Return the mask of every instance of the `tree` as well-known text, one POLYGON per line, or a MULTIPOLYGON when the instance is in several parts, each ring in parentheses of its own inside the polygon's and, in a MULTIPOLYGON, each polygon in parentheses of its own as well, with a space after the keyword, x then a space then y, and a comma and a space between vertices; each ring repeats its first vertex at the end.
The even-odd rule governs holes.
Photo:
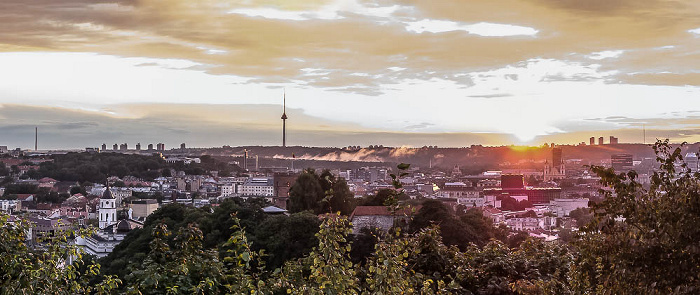
POLYGON ((319 176, 314 169, 307 169, 300 175, 290 189, 289 208, 290 212, 312 211, 317 214, 335 212, 340 212, 344 215, 349 215, 353 211, 355 204, 353 195, 350 191, 344 178, 337 178, 327 170, 323 171, 319 176))
POLYGON ((310 211, 317 214, 321 212, 319 204, 321 200, 325 197, 325 193, 321 184, 318 176, 313 169, 307 169, 302 172, 290 189, 289 194, 290 195, 288 207, 290 212, 310 211))
POLYGON ((411 232, 415 232, 433 225, 439 226, 442 237, 442 241, 447 245, 454 245, 461 249, 465 249, 472 243, 482 246, 487 243, 490 238, 494 237, 494 230, 491 222, 486 221, 480 212, 476 210, 470 210, 460 218, 456 217, 451 210, 440 201, 436 200, 427 200, 423 202, 421 209, 416 214, 410 224, 409 228, 411 232))
POLYGON ((100 265, 84 256, 73 243, 68 242, 70 237, 89 235, 89 231, 74 232, 70 231, 56 233, 52 236, 45 237, 38 240, 45 246, 40 249, 31 249, 26 234, 31 226, 27 221, 23 220, 10 221, 9 216, 0 212, 0 276, 0 294, 108 294, 120 284, 120 280, 112 276, 105 277, 97 283, 91 283, 91 280, 98 278, 100 265), (74 258, 74 262, 70 264, 65 263, 68 256, 74 258))
POLYGON ((328 213, 339 212, 343 215, 350 215, 355 207, 355 202, 353 193, 350 190, 345 179, 344 178, 336 177, 327 170, 325 170, 320 176, 320 180, 326 196, 322 202, 322 213, 328 213))
POLYGON ((169 246, 170 232, 165 224, 160 223, 153 230, 153 239, 150 243, 150 251, 142 265, 138 266, 126 278, 126 294, 206 294, 215 292, 222 287, 220 283, 223 279, 223 264, 218 260, 218 256, 215 251, 203 249, 202 245, 203 235, 200 229, 192 224, 181 228, 172 242, 174 247, 169 246))
POLYGON ((569 214, 569 216, 575 220, 578 228, 584 227, 586 225, 593 219, 593 212, 592 212, 587 208, 578 208, 574 210, 572 210, 569 214))
POLYGON ((266 265, 272 269, 280 267, 288 260, 301 258, 310 252, 314 245, 318 243, 315 235, 318 231, 320 222, 317 216, 309 213, 302 212, 300 213, 295 213, 289 216, 279 215, 266 218, 258 227, 254 229, 254 249, 262 249, 266 250, 267 256, 265 257, 266 265))
POLYGON ((381 206, 385 205, 386 200, 390 198, 395 192, 395 190, 391 189, 381 189, 374 195, 370 195, 366 196, 362 199, 361 204, 363 206, 381 206))
POLYGON ((638 174, 633 171, 617 174, 613 169, 602 167, 591 167, 601 179, 601 183, 615 191, 600 191, 606 198, 592 207, 596 218, 581 230, 579 240, 574 243, 579 251, 572 283, 576 292, 582 293, 617 294, 696 294, 700 289, 700 226, 700 174, 691 172, 683 161, 680 147, 672 148, 667 141, 656 141, 654 148, 660 168, 652 174, 650 187, 646 189, 638 180, 638 174), (676 165, 680 166, 680 171, 675 170, 676 165))

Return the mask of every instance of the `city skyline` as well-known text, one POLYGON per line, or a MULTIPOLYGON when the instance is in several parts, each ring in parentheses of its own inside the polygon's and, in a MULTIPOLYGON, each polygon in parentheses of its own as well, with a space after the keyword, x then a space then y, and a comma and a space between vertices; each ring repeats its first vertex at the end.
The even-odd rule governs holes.
POLYGON ((589 137, 618 136, 620 143, 641 143, 646 132, 646 144, 667 137, 675 142, 700 140, 700 4, 691 2, 655 1, 482 1, 463 3, 452 1, 264 1, 260 2, 200 1, 171 1, 166 5, 156 1, 37 1, 30 3, 12 0, 0 3, 5 26, 0 31, 0 146, 33 148, 35 126, 39 129, 39 149, 84 148, 109 143, 164 142, 169 148, 184 142, 197 147, 232 145, 281 145, 280 97, 290 94, 287 146, 339 146, 380 144, 394 146, 538 145, 545 142, 567 144, 588 143, 589 137))

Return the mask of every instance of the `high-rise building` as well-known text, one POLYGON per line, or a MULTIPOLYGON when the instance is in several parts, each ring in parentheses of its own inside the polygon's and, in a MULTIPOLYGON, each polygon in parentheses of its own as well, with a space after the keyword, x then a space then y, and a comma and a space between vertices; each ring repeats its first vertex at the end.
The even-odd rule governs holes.
POLYGON ((180 148, 181 149, 183 150, 186 149, 186 144, 185 143, 181 143, 180 148))
POLYGON ((633 156, 630 154, 615 154, 611 155, 611 160, 612 168, 616 171, 622 171, 632 169, 633 165, 633 156))
POLYGON ((590 137, 590 145, 595 145, 595 137, 590 137))
POLYGON ((141 150, 141 145, 142 144, 138 143, 136 145, 136 150, 139 151, 141 150))
POLYGON ((604 143, 604 139, 603 137, 599 137, 598 140, 598 145, 603 145, 604 143))
POLYGON ((610 136, 609 139, 610 140, 609 144, 618 144, 618 138, 614 136, 610 136))
POLYGON ((248 153, 247 149, 244 149, 243 162, 243 166, 242 168, 246 171, 248 171, 247 165, 248 153))
POLYGON ((124 144, 121 144, 119 148, 120 148, 121 151, 125 151, 128 150, 128 146, 127 143, 122 143, 124 144))
POLYGON ((115 143, 113 146, 113 150, 116 151, 118 150, 118 145, 115 143))
POLYGON ((103 143, 101 147, 101 148, 102 151, 106 151, 107 150, 107 146, 106 143, 103 143))
POLYGON ((153 149, 153 144, 148 144, 148 146, 147 146, 149 151, 152 151, 153 149))

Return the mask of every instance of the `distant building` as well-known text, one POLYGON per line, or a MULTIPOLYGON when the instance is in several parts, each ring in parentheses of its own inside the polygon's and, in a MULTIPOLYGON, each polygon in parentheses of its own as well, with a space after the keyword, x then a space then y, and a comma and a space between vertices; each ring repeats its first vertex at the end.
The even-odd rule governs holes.
POLYGON ((551 200, 560 198, 561 194, 561 188, 556 188, 552 187, 546 188, 536 188, 526 187, 521 189, 492 188, 484 188, 483 193, 485 198, 492 197, 512 197, 516 198, 522 196, 526 196, 526 199, 533 204, 549 204, 551 200))
POLYGON ((157 146, 157 150, 160 151, 165 151, 165 145, 162 143, 158 143, 157 146))
POLYGON ((700 168, 700 162, 698 159, 698 155, 695 153, 687 153, 685 157, 685 161, 688 167, 691 171, 692 172, 696 172, 700 171, 699 166, 700 168))
POLYGON ((139 151, 141 150, 141 145, 142 144, 138 143, 136 145, 136 150, 139 151))
POLYGON ((289 192, 292 186, 295 182, 299 174, 291 173, 275 173, 274 176, 274 194, 275 200, 273 203, 277 206, 281 208, 286 208, 286 203, 289 197, 289 192))
POLYGON ((118 149, 118 145, 115 143, 113 146, 113 151, 117 151, 118 149))
POLYGON ((143 228, 143 223, 130 219, 123 219, 97 231, 92 235, 84 238, 78 235, 75 240, 75 244, 81 248, 85 253, 93 255, 98 258, 102 258, 110 254, 113 250, 125 237, 131 230, 138 228, 143 228))
POLYGON ((501 187, 511 189, 516 189, 523 188, 524 186, 524 176, 519 174, 502 174, 501 177, 501 187))
POLYGON ((186 149, 186 144, 185 143, 181 143, 180 148, 181 149, 183 150, 186 149))
POLYGON ((241 187, 239 192, 242 196, 247 197, 274 197, 274 179, 267 177, 252 177, 247 180, 241 187))
MULTIPOLYGON (((357 206, 352 213, 350 217, 353 227, 353 233, 360 233, 362 228, 375 228, 383 231, 387 231, 395 225, 402 226, 407 226, 412 218, 413 212, 408 209, 404 209, 403 212, 397 212, 393 216, 386 206, 357 206)), ((416 206, 415 211, 416 212, 420 211, 421 206, 416 206)))
POLYGON ((132 211, 132 218, 139 220, 143 220, 152 213, 160 207, 157 201, 153 199, 143 199, 141 200, 136 200, 132 201, 129 205, 132 211))
POLYGON ((545 161, 545 167, 543 175, 545 181, 557 180, 565 178, 566 173, 565 172, 565 165, 563 159, 562 152, 562 148, 552 148, 552 156, 551 161, 545 161))
POLYGON ((630 154, 615 154, 611 155, 611 160, 612 168, 616 171, 622 171, 629 170, 633 168, 633 156, 630 154))
POLYGON ((150 151, 154 150, 153 149, 153 144, 148 144, 147 149, 150 151))
POLYGON ((103 143, 101 147, 101 148, 102 151, 106 151, 107 150, 107 146, 106 143, 103 143))
POLYGON ((604 139, 603 137, 599 137, 598 140, 598 145, 603 145, 604 143, 604 139))
POLYGON ((117 204, 116 200, 111 191, 109 187, 107 187, 104 192, 99 202, 99 228, 103 229, 117 222, 117 213, 116 215, 117 208, 117 204))
POLYGON ((610 136, 609 139, 610 140, 609 144, 618 144, 618 138, 613 136, 610 136))
POLYGON ((550 202, 550 210, 554 213, 559 217, 569 216, 570 212, 576 209, 581 208, 588 208, 589 198, 575 198, 573 199, 555 199, 550 202))
POLYGON ((595 137, 590 137, 589 141, 590 143, 590 145, 595 145, 595 137))

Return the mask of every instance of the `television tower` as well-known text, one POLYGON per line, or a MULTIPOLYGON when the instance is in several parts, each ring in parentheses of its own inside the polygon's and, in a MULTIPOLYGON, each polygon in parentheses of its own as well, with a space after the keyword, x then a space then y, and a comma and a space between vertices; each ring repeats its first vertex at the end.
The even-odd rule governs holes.
POLYGON ((281 118, 283 121, 283 147, 286 147, 286 122, 287 118, 286 111, 286 91, 285 89, 283 96, 283 113, 281 117, 281 118))

